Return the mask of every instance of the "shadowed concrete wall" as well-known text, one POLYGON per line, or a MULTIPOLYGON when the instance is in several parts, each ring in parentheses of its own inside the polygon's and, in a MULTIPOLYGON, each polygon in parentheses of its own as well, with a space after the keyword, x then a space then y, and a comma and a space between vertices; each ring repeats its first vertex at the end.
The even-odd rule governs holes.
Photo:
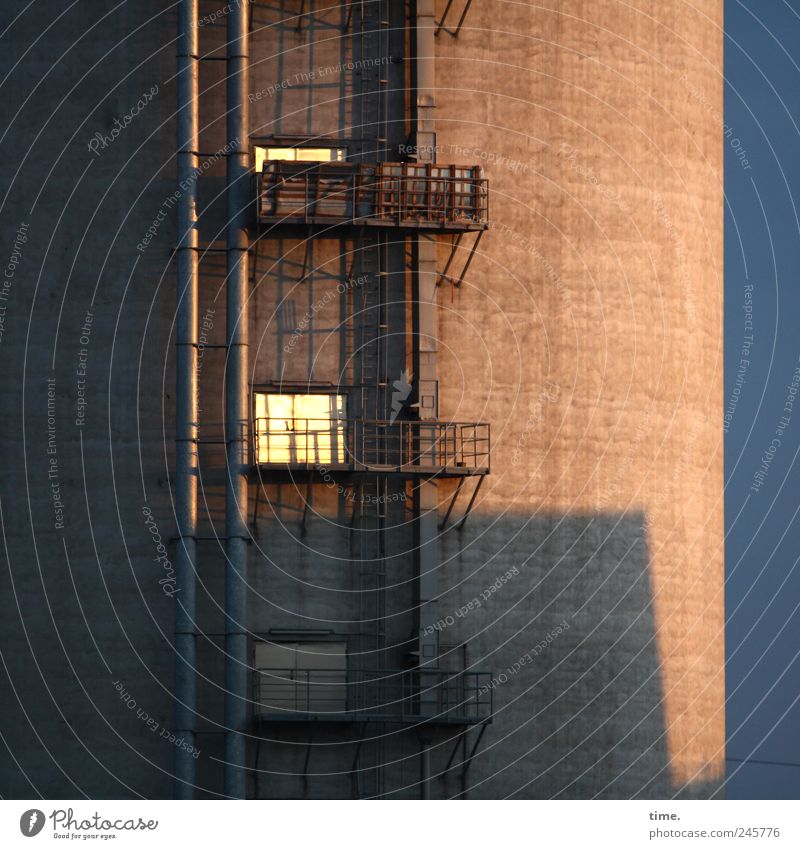
MULTIPOLYGON (((437 42, 438 161, 483 164, 490 179, 492 226, 461 290, 441 289, 440 397, 442 417, 493 422, 493 470, 463 531, 444 531, 440 574, 443 664, 493 671, 496 714, 467 773, 462 764, 478 732, 472 729, 433 795, 550 797, 708 795, 723 775, 721 370, 721 3, 705 3, 704 16, 679 4, 542 3, 474 3, 459 40, 442 33, 437 42)), ((155 3, 124 4, 86 36, 86 17, 70 12, 43 34, 63 6, 45 1, 13 27, 3 49, 20 67, 0 94, 15 122, 2 144, 9 198, 2 211, 2 253, 10 254, 21 221, 29 224, 1 342, 8 413, 3 431, 2 527, 8 541, 0 605, 5 674, 0 729, 13 758, 3 759, 0 788, 5 796, 170 796, 174 744, 160 734, 172 724, 172 600, 142 507, 148 505, 165 545, 175 531, 171 502, 174 298, 172 209, 143 250, 137 249, 174 189, 174 14, 155 3), (154 84, 159 92, 130 126, 96 156, 86 146, 97 130, 106 135, 154 84), (76 426, 80 351, 87 350, 85 423, 76 426), (47 378, 54 376, 55 455, 49 454, 47 378), (53 480, 63 493, 64 528, 54 528, 53 480), (81 342, 89 309, 93 315, 89 344, 81 342)), ((328 627, 357 639, 361 574, 348 527, 353 503, 332 487, 315 486, 306 536, 300 531, 305 486, 268 483, 251 554, 250 629, 328 627)), ((353 304, 327 297, 353 243, 329 240, 316 244, 309 279, 299 282, 305 246, 289 238, 265 243, 251 307, 252 381, 306 378, 337 383, 349 344, 341 318, 353 304), (297 333, 308 309, 325 304, 297 333)), ((304 87, 295 75, 345 62, 356 50, 336 29, 343 15, 334 2, 315 3, 311 29, 275 25, 287 3, 253 8, 253 134, 359 133, 353 126, 359 74, 326 72, 304 87)), ((358 728, 315 730, 307 782, 302 779, 309 729, 272 730, 250 738, 251 796, 348 797, 358 728)), ((222 570, 219 541, 200 543, 199 641, 199 792, 221 793, 222 570)), ((406 656, 412 624, 413 575, 407 526, 389 535, 388 641, 393 666, 406 656)), ((368 767, 381 755, 386 794, 418 796, 418 733, 389 731, 382 743, 364 747, 362 793, 381 787, 368 767)), ((224 147, 224 62, 205 62, 202 69, 201 150, 210 155, 224 147)), ((201 263, 201 308, 208 345, 224 342, 224 257, 211 253, 201 263)), ((219 436, 224 352, 208 348, 201 358, 201 405, 209 437, 219 436)), ((222 484, 217 447, 205 446, 201 535, 222 534, 222 484)), ((201 178, 201 242, 218 239, 224 226, 222 159, 201 178)), ((459 738, 444 730, 433 738, 432 772, 441 774, 459 738)), ((222 15, 200 32, 204 51, 222 43, 222 15)), ((404 523, 408 506, 400 500, 389 507, 392 521, 404 523)), ((225 3, 202 2, 201 15, 217 14, 225 3)), ((402 274, 391 285, 398 300, 406 290, 402 274)), ((442 513, 454 485, 442 483, 442 513)), ((391 320, 401 327, 405 306, 391 320)))
POLYGON ((158 3, 90 4, 91 12, 45 1, 34 6, 6 29, 2 41, 5 69, 19 62, 2 88, 4 125, 0 243, 8 254, 20 220, 30 224, 8 307, 2 344, 5 426, 2 436, 2 530, 4 537, 0 621, 3 668, 0 690, 0 727, 7 750, 1 757, 0 786, 3 797, 169 797, 174 747, 161 733, 172 726, 172 603, 159 581, 168 576, 141 508, 149 506, 164 545, 175 532, 169 489, 174 374, 170 350, 175 294, 172 277, 162 278, 176 236, 168 214, 145 251, 136 250, 175 187, 174 140, 174 14, 158 3), (104 140, 94 153, 87 146, 98 132, 104 140), (120 132, 118 124, 136 108, 137 114, 120 132))

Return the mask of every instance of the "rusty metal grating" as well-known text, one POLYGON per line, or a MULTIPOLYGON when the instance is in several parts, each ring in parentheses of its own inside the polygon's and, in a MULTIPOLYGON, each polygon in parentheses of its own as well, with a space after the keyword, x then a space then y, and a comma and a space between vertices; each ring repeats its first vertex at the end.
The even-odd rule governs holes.
POLYGON ((398 163, 302 162, 268 159, 264 164, 258 192, 258 218, 263 223, 305 223, 367 225, 413 229, 456 231, 484 230, 488 227, 488 183, 480 166, 443 165, 427 163, 398 163))

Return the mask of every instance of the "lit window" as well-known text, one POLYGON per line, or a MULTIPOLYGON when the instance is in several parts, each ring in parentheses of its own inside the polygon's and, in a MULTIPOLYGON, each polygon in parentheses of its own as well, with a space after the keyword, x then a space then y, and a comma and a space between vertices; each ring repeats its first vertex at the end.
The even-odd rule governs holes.
POLYGON ((345 150, 340 148, 282 147, 267 147, 255 146, 254 151, 254 164, 256 173, 262 173, 264 160, 276 160, 310 162, 345 161, 345 150))
POLYGON ((346 687, 347 665, 346 642, 309 642, 303 641, 286 643, 255 643, 255 662, 257 678, 257 700, 265 713, 288 712, 340 712, 346 709, 346 687))
POLYGON ((346 401, 345 396, 325 394, 283 394, 255 393, 256 464, 316 464, 345 463, 345 435, 346 401))

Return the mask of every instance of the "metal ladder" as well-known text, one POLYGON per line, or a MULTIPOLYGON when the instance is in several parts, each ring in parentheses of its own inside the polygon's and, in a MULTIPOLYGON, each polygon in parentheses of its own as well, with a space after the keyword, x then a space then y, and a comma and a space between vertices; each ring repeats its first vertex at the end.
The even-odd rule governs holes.
MULTIPOLYGON (((387 415, 388 351, 386 336, 388 329, 387 301, 388 277, 386 235, 362 233, 356 245, 357 286, 353 297, 356 319, 357 370, 360 401, 360 415, 365 418, 385 419, 387 415)), ((386 510, 388 482, 385 475, 377 475, 362 484, 356 556, 359 573, 359 609, 362 635, 360 661, 362 668, 385 669, 386 627, 386 571, 386 510)), ((356 16, 357 31, 354 37, 354 53, 360 62, 361 90, 357 99, 360 109, 354 109, 354 134, 361 138, 360 157, 365 162, 385 161, 388 157, 387 104, 388 80, 386 61, 389 55, 388 29, 390 24, 388 0, 360 0, 356 16)), ((385 751, 382 725, 372 723, 363 728, 364 735, 373 738, 360 744, 355 777, 355 796, 364 798, 383 794, 385 751)), ((377 682, 368 696, 378 705, 384 701, 383 686, 377 682)))
MULTIPOLYGON (((386 607, 385 584, 387 477, 382 474, 364 481, 360 490, 360 509, 356 555, 359 569, 359 595, 361 643, 360 663, 362 668, 385 669, 386 630, 385 625, 386 607)), ((375 236, 362 245, 359 258, 360 284, 355 297, 358 308, 358 365, 361 415, 366 418, 382 419, 386 418, 387 386, 387 310, 384 236, 375 236)), ((384 743, 381 725, 369 724, 364 731, 373 739, 360 743, 355 785, 359 799, 381 795, 384 785, 384 743)), ((383 687, 377 682, 369 696, 377 705, 383 702, 383 687)))
MULTIPOLYGON (((360 569, 359 580, 359 611, 361 638, 359 642, 359 666, 363 669, 385 669, 386 629, 386 563, 385 537, 387 481, 385 475, 378 475, 363 484, 360 493, 360 519, 358 525, 357 562, 360 569)), ((384 774, 385 750, 382 723, 369 723, 362 730, 363 735, 374 738, 361 742, 356 763, 355 794, 357 798, 378 797, 384 792, 384 774)), ((385 688, 380 681, 368 684, 367 702, 379 706, 386 702, 385 688)))
POLYGON ((390 21, 388 0, 361 0, 358 15, 358 32, 353 45, 357 60, 361 63, 357 71, 361 78, 361 90, 357 99, 361 109, 354 109, 353 130, 362 140, 361 155, 364 161, 385 161, 388 157, 388 111, 387 96, 389 84, 386 61, 389 57, 389 31, 390 21))
POLYGON ((356 299, 358 318, 358 348, 360 403, 360 413, 364 418, 383 419, 387 414, 386 406, 388 381, 387 342, 386 336, 388 329, 387 302, 387 287, 388 273, 385 269, 385 236, 372 237, 361 248, 359 260, 359 283, 356 299))

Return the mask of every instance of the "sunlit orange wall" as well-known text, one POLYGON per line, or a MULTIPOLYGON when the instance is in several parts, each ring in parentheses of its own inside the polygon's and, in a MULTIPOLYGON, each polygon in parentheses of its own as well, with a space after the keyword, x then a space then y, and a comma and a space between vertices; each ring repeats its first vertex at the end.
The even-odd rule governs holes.
POLYGON ((565 514, 644 515, 639 530, 647 545, 670 777, 674 789, 714 785, 724 773, 722 369, 722 2, 584 0, 514 3, 475 3, 459 40, 439 35, 437 59, 437 117, 439 161, 482 162, 490 179, 493 229, 484 238, 466 284, 454 294, 443 292, 441 375, 443 413, 469 419, 487 418, 493 425, 493 469, 475 510, 484 516, 565 514))

